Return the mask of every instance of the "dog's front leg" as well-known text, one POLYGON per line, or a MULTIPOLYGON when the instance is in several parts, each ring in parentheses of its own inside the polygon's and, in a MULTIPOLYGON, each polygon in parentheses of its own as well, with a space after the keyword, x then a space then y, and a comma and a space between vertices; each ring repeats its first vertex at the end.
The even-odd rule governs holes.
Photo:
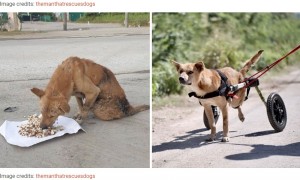
POLYGON ((221 109, 223 117, 223 135, 222 142, 227 142, 229 141, 229 137, 228 135, 229 131, 228 126, 228 105, 226 104, 227 105, 221 108, 221 109))
POLYGON ((91 106, 92 108, 100 92, 100 88, 96 87, 98 88, 93 89, 95 90, 86 94, 85 93, 86 100, 85 98, 85 103, 83 104, 83 108, 84 112, 86 110, 90 110, 91 106))
POLYGON ((84 115, 83 106, 83 98, 81 97, 76 96, 76 100, 78 105, 79 111, 73 118, 80 124, 82 124, 84 119, 83 120, 82 115, 84 115))
POLYGON ((212 110, 211 105, 205 105, 204 108, 205 112, 209 122, 209 127, 210 125, 211 131, 210 138, 208 139, 205 140, 207 141, 214 141, 216 138, 216 127, 214 119, 213 111, 212 110))
POLYGON ((81 114, 83 118, 86 118, 90 109, 93 107, 96 100, 100 92, 100 88, 96 86, 94 86, 93 89, 85 93, 85 101, 83 105, 81 114))
POLYGON ((87 76, 82 76, 80 75, 76 80, 75 82, 77 91, 83 94, 84 99, 85 97, 85 101, 83 104, 82 99, 83 98, 76 98, 79 106, 80 114, 79 118, 84 120, 85 119, 86 119, 91 108, 92 107, 93 107, 96 100, 100 92, 100 88, 95 85, 87 76))

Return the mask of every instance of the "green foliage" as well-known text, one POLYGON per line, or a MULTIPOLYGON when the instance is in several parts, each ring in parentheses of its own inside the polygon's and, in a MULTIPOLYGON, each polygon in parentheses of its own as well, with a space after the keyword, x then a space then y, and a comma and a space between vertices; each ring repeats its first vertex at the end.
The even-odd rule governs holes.
POLYGON ((160 65, 157 66, 157 68, 153 69, 152 74, 153 74, 152 79, 152 95, 153 97, 158 96, 169 95, 172 93, 179 93, 182 91, 183 87, 184 86, 178 86, 178 79, 177 74, 173 72, 172 68, 166 63, 161 63, 159 62, 160 65))
MULTIPOLYGON (((123 24, 124 22, 125 17, 125 13, 85 13, 83 17, 76 21, 79 22, 85 23, 89 21, 91 23, 116 23, 123 24)), ((148 13, 128 13, 128 22, 130 26, 149 26, 150 18, 150 14, 148 13)))
MULTIPOLYGON (((255 54, 258 50, 263 49, 265 51, 261 59, 255 67, 259 70, 270 64, 298 45, 300 41, 300 20, 295 14, 289 13, 153 13, 152 40, 152 52, 153 80, 152 87, 153 97, 158 96, 163 96, 175 93, 181 93, 183 88, 178 82, 177 72, 170 61, 174 59, 179 62, 196 62, 202 60, 208 68, 216 68, 228 66, 238 69, 242 66, 244 62, 255 54)), ((298 60, 299 52, 281 63, 278 67, 283 67, 287 64, 293 63, 292 59, 298 60)))
POLYGON ((202 59, 205 63, 206 66, 210 68, 217 68, 226 66, 231 65, 229 66, 235 67, 237 66, 239 61, 237 60, 241 59, 241 55, 238 53, 237 49, 237 45, 234 45, 234 41, 231 42, 227 40, 218 38, 220 39, 209 39, 206 43, 202 49, 203 49, 203 54, 202 59))
POLYGON ((29 14, 26 12, 19 12, 18 15, 19 19, 22 21, 25 15, 26 16, 29 18, 28 16, 31 16, 32 19, 30 20, 37 21, 53 22, 57 20, 55 13, 49 12, 30 12, 29 14))

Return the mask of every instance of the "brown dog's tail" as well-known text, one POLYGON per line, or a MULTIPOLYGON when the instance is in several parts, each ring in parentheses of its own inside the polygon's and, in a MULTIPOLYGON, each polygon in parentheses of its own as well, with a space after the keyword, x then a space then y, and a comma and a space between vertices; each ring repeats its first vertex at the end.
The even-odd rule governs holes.
POLYGON ((117 105, 120 111, 123 112, 123 117, 125 116, 129 116, 133 115, 142 111, 148 110, 151 107, 148 105, 142 105, 134 107, 130 105, 130 104, 125 96, 120 98, 117 101, 117 105))
POLYGON ((128 115, 130 116, 140 112, 143 111, 150 109, 150 106, 148 105, 139 105, 141 106, 132 107, 132 105, 130 109, 129 107, 128 115))
POLYGON ((263 50, 259 50, 261 51, 257 51, 259 52, 252 57, 252 58, 247 61, 246 62, 244 66, 240 71, 240 72, 244 77, 245 75, 248 71, 249 71, 250 67, 258 61, 261 54, 262 54, 263 50))

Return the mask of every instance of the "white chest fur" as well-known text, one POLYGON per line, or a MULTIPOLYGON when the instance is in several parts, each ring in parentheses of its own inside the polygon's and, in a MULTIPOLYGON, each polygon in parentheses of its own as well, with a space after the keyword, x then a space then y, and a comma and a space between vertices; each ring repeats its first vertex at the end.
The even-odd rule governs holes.
POLYGON ((199 88, 197 84, 193 84, 189 86, 190 90, 192 91, 190 92, 194 92, 199 96, 203 96, 208 93, 204 91, 199 88))

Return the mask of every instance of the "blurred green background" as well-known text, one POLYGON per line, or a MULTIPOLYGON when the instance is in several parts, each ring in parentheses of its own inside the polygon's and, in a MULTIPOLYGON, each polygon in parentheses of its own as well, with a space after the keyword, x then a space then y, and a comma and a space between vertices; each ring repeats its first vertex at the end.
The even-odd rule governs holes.
MULTIPOLYGON (((270 64, 287 53, 292 49, 300 44, 300 14, 294 13, 153 13, 152 40, 152 93, 153 99, 163 97, 172 94, 181 94, 183 87, 178 82, 178 75, 170 60, 175 60, 182 63, 203 60, 208 68, 216 68, 228 66, 239 69, 245 61, 254 55, 260 49, 264 50, 263 56, 254 68, 258 70, 270 64)), ((296 63, 299 59, 300 53, 298 52, 283 61, 276 67, 277 69, 284 68, 286 65, 296 63)))

